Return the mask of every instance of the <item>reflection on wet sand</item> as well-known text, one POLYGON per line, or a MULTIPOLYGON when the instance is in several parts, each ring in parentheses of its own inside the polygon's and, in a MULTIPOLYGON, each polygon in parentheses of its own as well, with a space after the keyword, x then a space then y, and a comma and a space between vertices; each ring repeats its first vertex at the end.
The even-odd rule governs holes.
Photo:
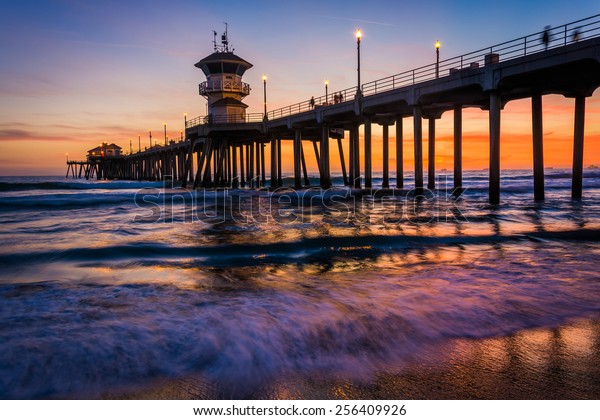
POLYGON ((461 339, 451 340, 386 372, 380 372, 372 378, 353 378, 329 377, 326 372, 308 377, 295 375, 257 389, 248 390, 243 388, 222 390, 218 385, 196 377, 190 377, 169 381, 165 380, 139 389, 116 393, 105 394, 104 398, 161 399, 210 399, 217 398, 250 399, 386 399, 395 400, 420 399, 600 399, 600 320, 585 320, 556 328, 525 330, 509 336, 484 339, 461 339))

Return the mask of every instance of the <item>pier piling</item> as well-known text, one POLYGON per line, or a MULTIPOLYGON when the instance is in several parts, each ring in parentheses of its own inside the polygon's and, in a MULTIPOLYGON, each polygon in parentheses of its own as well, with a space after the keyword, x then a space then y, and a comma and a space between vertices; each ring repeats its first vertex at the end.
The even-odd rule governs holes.
POLYGON ((544 170, 543 147, 543 128, 542 105, 542 98, 540 94, 536 94, 532 96, 532 121, 533 143, 533 161, 534 183, 534 199, 537 201, 541 201, 545 199, 544 184, 544 170))

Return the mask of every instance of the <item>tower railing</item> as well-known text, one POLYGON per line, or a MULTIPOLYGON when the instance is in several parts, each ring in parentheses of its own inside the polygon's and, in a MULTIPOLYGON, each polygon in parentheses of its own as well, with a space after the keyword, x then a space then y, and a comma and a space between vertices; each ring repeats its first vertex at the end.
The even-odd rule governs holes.
POLYGON ((248 113, 243 115, 233 115, 211 116, 211 115, 195 117, 186 121, 186 128, 189 128, 201 125, 235 124, 238 123, 258 123, 263 121, 264 117, 263 113, 248 113))
POLYGON ((249 84, 244 82, 229 80, 216 80, 212 81, 205 81, 199 84, 199 92, 201 96, 206 96, 210 93, 217 92, 234 92, 239 93, 245 96, 249 95, 251 89, 249 84))

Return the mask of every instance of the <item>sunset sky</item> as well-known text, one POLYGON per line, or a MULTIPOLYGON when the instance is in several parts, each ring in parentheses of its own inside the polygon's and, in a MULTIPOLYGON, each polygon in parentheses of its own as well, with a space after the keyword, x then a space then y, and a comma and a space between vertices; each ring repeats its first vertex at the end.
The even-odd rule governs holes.
MULTIPOLYGON (((178 137, 183 127, 183 112, 190 118, 205 114, 205 101, 198 93, 198 84, 206 79, 194 63, 212 52, 212 29, 220 33, 228 21, 230 41, 238 55, 255 65, 243 77, 254 89, 246 101, 250 112, 262 112, 262 74, 268 74, 268 109, 273 109, 325 94, 323 81, 328 78, 330 92, 355 86, 356 47, 354 33, 359 26, 363 33, 361 51, 363 83, 435 61, 434 42, 440 39, 442 60, 542 30, 545 25, 559 25, 600 13, 599 1, 506 1, 498 2, 448 1, 444 2, 364 1, 183 1, 14 1, 0 0, 0 175, 64 175, 65 152, 73 159, 83 159, 87 150, 106 140, 128 149, 131 138, 136 150, 138 133, 142 135, 142 147, 148 144, 148 129, 160 135, 166 121, 169 137, 178 137)), ((543 99, 546 166, 567 167, 571 165, 573 125, 573 100, 548 95, 543 99)), ((528 100, 510 102, 502 113, 502 168, 531 168, 531 106, 528 100)), ((464 114, 464 167, 470 170, 488 167, 488 135, 487 112, 469 108, 464 114)), ((586 102, 586 140, 584 165, 600 164, 600 96, 598 92, 586 102)), ((452 168, 452 112, 447 112, 437 126, 438 168, 452 168)), ((412 124, 405 120, 405 152, 407 168, 411 169, 412 124)), ((380 130, 374 130, 374 159, 381 155, 380 130)), ((332 171, 338 170, 337 154, 333 154, 332 171)), ((284 153, 290 153, 292 145, 285 145, 284 153)), ((291 160, 283 171, 292 170, 291 160)), ((424 123, 424 139, 428 128, 424 123)))

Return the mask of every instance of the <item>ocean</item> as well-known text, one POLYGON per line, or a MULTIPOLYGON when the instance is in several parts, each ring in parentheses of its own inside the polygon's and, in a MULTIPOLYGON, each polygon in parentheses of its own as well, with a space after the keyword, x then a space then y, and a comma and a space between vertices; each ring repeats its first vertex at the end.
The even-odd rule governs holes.
POLYGON ((502 171, 501 205, 487 204, 487 171, 465 171, 465 192, 456 199, 445 186, 452 185, 451 173, 440 172, 437 189, 417 199, 407 190, 366 195, 343 187, 340 177, 334 177, 334 187, 326 192, 316 188, 293 192, 289 176, 281 190, 183 190, 170 183, 68 179, 61 177, 0 177, 0 395, 1 399, 150 397, 157 398, 322 398, 412 396, 431 398, 449 396, 443 388, 455 380, 431 373, 480 366, 474 376, 492 371, 500 378, 507 366, 517 367, 510 395, 489 393, 488 397, 521 397, 532 394, 519 393, 519 381, 529 377, 526 387, 558 386, 542 374, 561 377, 576 394, 556 393, 577 398, 600 398, 596 361, 600 360, 600 169, 584 170, 584 200, 570 200, 570 170, 546 169, 546 201, 534 202, 531 171, 502 171), (418 371, 423 382, 435 380, 438 388, 414 390, 418 380, 406 381, 418 371), (591 362, 571 376, 572 360, 591 362), (477 358, 464 348, 486 342, 477 358), (562 372, 554 372, 558 353, 566 357, 562 372))

